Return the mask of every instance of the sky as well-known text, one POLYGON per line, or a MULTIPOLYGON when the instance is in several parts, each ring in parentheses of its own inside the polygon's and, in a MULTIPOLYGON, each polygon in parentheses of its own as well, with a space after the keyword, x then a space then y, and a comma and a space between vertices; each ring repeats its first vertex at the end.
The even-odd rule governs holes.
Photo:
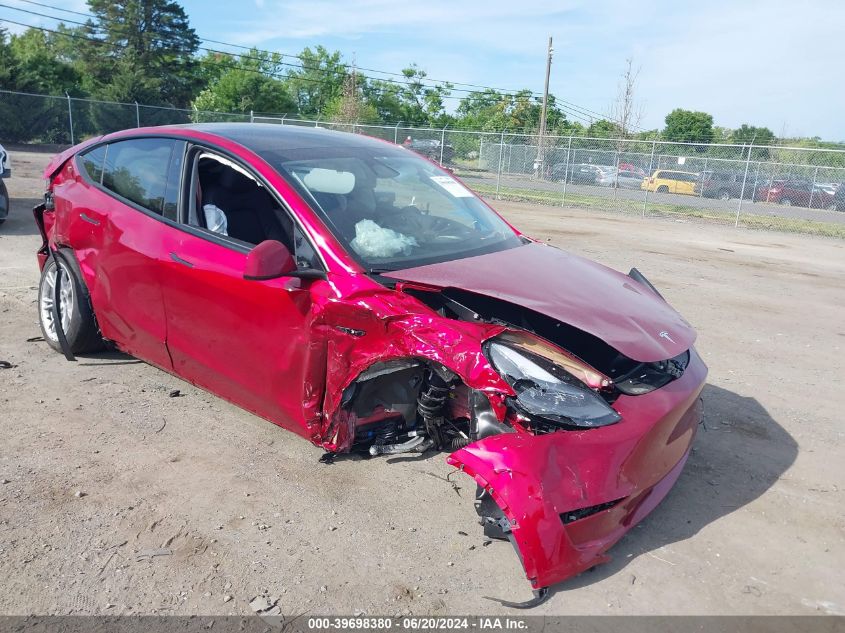
MULTIPOLYGON (((528 2, 497 0, 427 0, 423 2, 386 0, 180 0, 200 37, 295 54, 304 47, 319 45, 341 52, 348 63, 354 58, 359 67, 397 72, 414 61, 432 78, 512 90, 527 88, 542 93, 548 36, 555 39, 550 91, 558 98, 599 115, 610 112, 628 57, 639 70, 635 96, 642 112, 641 129, 663 128, 665 115, 676 107, 709 112, 717 125, 734 129, 743 123, 769 127, 777 136, 818 136, 825 140, 845 141, 845 84, 838 69, 845 54, 845 0, 717 0, 699 1, 535 0, 528 2)), ((47 4, 85 11, 84 0, 41 0, 47 4)), ((40 19, 0 8, 0 16, 32 23, 40 19)), ((7 3, 39 11, 16 0, 3 0, 7 3)), ((586 124, 583 112, 569 117, 586 124)), ((458 101, 452 98, 446 106, 454 109, 458 101)))

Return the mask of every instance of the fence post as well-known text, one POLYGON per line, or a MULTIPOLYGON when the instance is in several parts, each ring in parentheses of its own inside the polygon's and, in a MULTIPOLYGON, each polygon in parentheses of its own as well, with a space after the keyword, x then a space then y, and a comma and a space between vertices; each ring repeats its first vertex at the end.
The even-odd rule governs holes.
POLYGON ((809 198, 808 209, 811 209, 814 192, 816 184, 819 167, 816 165, 814 172, 813 180, 809 198))
POLYGON ((139 105, 137 101, 134 101, 135 108, 136 112, 136 127, 140 128, 140 120, 139 109, 139 105))
POLYGON ((254 123, 254 112, 251 108, 250 113, 250 123, 254 123))
POLYGON ((704 181, 707 169, 707 157, 705 157, 704 162, 704 166, 701 173, 700 180, 700 186, 699 197, 701 198, 703 197, 704 181))
POLYGON ((479 169, 481 168, 483 152, 483 147, 484 135, 483 133, 479 133, 480 137, 480 143, 478 155, 478 162, 477 166, 479 169))
POLYGON ((613 193, 614 203, 618 211, 618 181, 619 173, 620 151, 620 146, 622 142, 621 140, 617 145, 616 151, 615 162, 615 169, 613 187, 613 193))
POLYGON ((283 125, 285 124, 285 119, 288 115, 288 113, 284 113, 280 124, 283 125))
POLYGON ((571 144, 572 146, 572 136, 570 135, 568 139, 568 143, 567 150, 565 166, 563 187, 562 198, 561 206, 565 206, 566 194, 567 183, 569 171, 571 144))
POLYGON ((401 122, 401 121, 402 120, 398 121, 397 122, 394 129, 394 144, 398 144, 398 129, 401 122))
MULTIPOLYGON (((654 170, 654 160, 656 149, 656 139, 653 140, 651 155, 649 166, 649 170, 645 177, 647 181, 651 178, 654 170)), ((646 182, 646 186, 644 200, 642 216, 644 218, 647 210, 647 204, 650 184, 650 182, 646 182)))
POLYGON ((504 147, 504 135, 505 131, 504 130, 501 132, 500 143, 500 148, 499 159, 497 167, 496 194, 496 200, 500 199, 499 195, 500 191, 500 182, 502 170, 503 155, 504 147))
POLYGON ((448 123, 443 126, 443 130, 440 134, 440 166, 443 167, 443 146, 446 145, 446 128, 450 126, 448 123))
POLYGON ((738 227, 738 223, 741 211, 744 195, 748 173, 749 169, 753 145, 753 140, 748 148, 748 155, 745 168, 741 190, 737 207, 737 211, 735 221, 735 228, 738 227))
POLYGON ((68 106, 69 123, 70 133, 70 137, 71 145, 75 145, 74 138, 73 122, 72 109, 72 103, 71 98, 68 92, 66 90, 66 94, 68 106))
MULTIPOLYGON (((318 126, 319 121, 321 117, 321 115, 318 115, 317 118, 314 123, 314 127, 317 128, 318 126)), ((353 130, 354 132, 354 128, 353 126, 353 130)))

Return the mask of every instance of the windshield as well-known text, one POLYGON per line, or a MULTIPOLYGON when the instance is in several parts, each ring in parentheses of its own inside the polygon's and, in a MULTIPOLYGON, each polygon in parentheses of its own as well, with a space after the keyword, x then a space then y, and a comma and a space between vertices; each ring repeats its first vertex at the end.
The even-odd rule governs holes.
POLYGON ((523 242, 504 221, 448 173, 409 151, 400 148, 346 145, 338 148, 325 147, 286 151, 283 156, 265 156, 325 220, 331 231, 356 260, 371 272, 384 272, 489 253, 519 246, 523 242))

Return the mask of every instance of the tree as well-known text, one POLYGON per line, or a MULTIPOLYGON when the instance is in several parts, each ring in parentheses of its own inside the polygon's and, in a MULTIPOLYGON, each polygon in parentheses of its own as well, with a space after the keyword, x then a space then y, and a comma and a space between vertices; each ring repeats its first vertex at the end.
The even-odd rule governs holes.
MULTIPOLYGON (((66 91, 72 95, 80 95, 81 76, 74 67, 56 58, 44 33, 36 29, 29 29, 23 33, 7 38, 5 31, 0 30, 0 85, 9 90, 39 94, 61 94, 66 91)), ((0 99, 0 138, 14 142, 35 140, 64 143, 70 141, 66 100, 60 98, 48 99, 23 95, 3 95, 0 99)))
POLYGON ((775 136, 773 132, 766 127, 758 127, 746 124, 742 124, 739 128, 732 131, 729 137, 732 144, 745 144, 766 145, 772 144, 775 140, 775 136))
POLYGON ((298 112, 306 116, 315 116, 324 114, 328 105, 342 96, 348 68, 342 61, 340 51, 330 52, 322 46, 317 46, 313 51, 307 46, 297 57, 300 63, 300 67, 289 71, 287 77, 288 90, 295 100, 298 112))
POLYGON ((380 118, 385 121, 400 121, 413 125, 428 125, 440 127, 454 122, 454 118, 446 114, 443 101, 451 94, 452 84, 442 83, 435 85, 424 83, 428 74, 414 63, 401 71, 404 79, 394 80, 372 80, 363 88, 365 96, 375 107, 380 118))
POLYGON ((619 83, 617 97, 611 108, 611 118, 618 127, 621 139, 628 138, 631 132, 637 129, 642 118, 642 111, 635 101, 635 92, 636 82, 640 72, 640 68, 634 69, 633 64, 633 59, 629 57, 626 61, 626 66, 619 83))
MULTIPOLYGON (((281 75, 282 56, 276 53, 270 54, 252 48, 248 53, 237 58, 227 56, 207 63, 219 65, 220 74, 197 96, 192 105, 195 109, 201 111, 236 113, 248 113, 252 111, 264 113, 287 113, 296 112, 297 105, 290 93, 285 81, 275 78, 281 75)), ((198 118, 203 119, 201 112, 198 118)))
MULTIPOLYGON (((700 143, 711 143, 713 139, 713 116, 703 112, 691 111, 678 108, 669 113, 665 119, 666 126, 662 134, 666 140, 700 143)), ((703 147, 698 151, 703 151, 703 147)))
POLYGON ((586 135, 589 137, 606 138, 613 138, 618 137, 620 133, 620 129, 617 123, 604 119, 593 121, 586 130, 586 135))
POLYGON ((374 106, 364 100, 358 85, 358 76, 354 69, 345 79, 343 92, 341 96, 331 101, 325 108, 324 113, 328 119, 341 123, 353 124, 359 122, 378 121, 378 114, 374 106))
POLYGON ((172 0, 124 0, 120 3, 109 0, 87 0, 93 17, 82 30, 89 41, 81 44, 82 59, 94 94, 106 100, 170 105, 176 107, 187 107, 197 89, 197 62, 194 57, 199 45, 199 40, 181 6, 172 0))

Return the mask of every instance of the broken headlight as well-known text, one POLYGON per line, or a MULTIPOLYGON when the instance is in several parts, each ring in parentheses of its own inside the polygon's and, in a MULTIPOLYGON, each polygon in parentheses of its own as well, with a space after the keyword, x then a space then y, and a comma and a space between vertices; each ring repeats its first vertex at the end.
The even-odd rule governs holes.
POLYGON ((617 422, 622 418, 598 394, 565 370, 545 358, 493 341, 486 346, 489 360, 517 394, 511 401, 517 410, 530 416, 535 416, 560 427, 587 428, 606 426, 617 422))

